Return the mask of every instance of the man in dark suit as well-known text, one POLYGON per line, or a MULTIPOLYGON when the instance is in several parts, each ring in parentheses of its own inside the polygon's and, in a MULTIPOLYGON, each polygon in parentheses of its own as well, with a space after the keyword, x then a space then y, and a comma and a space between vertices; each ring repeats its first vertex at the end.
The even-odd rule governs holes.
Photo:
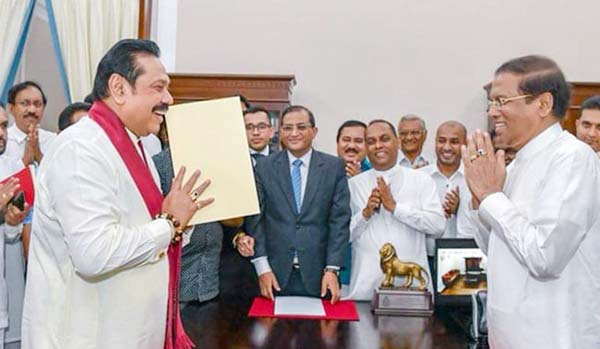
POLYGON ((286 150, 258 161, 255 170, 256 181, 261 207, 260 219, 254 231, 248 231, 254 236, 255 246, 242 247, 255 251, 252 261, 259 276, 259 285, 263 296, 274 299, 274 290, 281 295, 324 296, 330 290, 333 303, 339 299, 340 291, 338 276, 339 269, 343 266, 346 248, 349 238, 349 225, 350 219, 349 194, 344 161, 312 149, 312 142, 317 133, 314 116, 310 110, 301 106, 292 106, 281 112, 280 135, 286 150))
POLYGON ((258 106, 252 106, 243 112, 245 126, 249 149, 254 167, 256 164, 256 160, 266 157, 272 153, 269 144, 274 134, 274 132, 269 115, 269 113, 265 108, 258 106))

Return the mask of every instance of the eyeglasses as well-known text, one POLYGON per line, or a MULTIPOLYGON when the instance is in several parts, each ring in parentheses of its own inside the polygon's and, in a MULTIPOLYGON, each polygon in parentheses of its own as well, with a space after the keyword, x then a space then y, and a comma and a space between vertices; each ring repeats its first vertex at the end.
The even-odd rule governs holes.
POLYGON ((36 101, 25 100, 21 101, 15 103, 23 108, 27 108, 33 105, 35 108, 39 109, 43 107, 44 105, 43 101, 36 101))
POLYGON ((421 130, 415 130, 411 131, 401 131, 399 132, 399 136, 403 138, 407 138, 409 135, 416 138, 420 136, 421 135, 423 131, 421 130))
POLYGON ((299 124, 295 125, 288 124, 281 126, 282 131, 286 132, 287 133, 293 132, 294 128, 298 130, 300 132, 304 132, 308 130, 310 128, 312 128, 312 126, 308 124, 299 124))
POLYGON ((260 123, 257 125, 251 124, 247 124, 245 125, 245 129, 248 131, 252 131, 256 130, 260 131, 264 131, 271 127, 271 125, 264 123, 260 123))
POLYGON ((526 95, 520 95, 512 97, 507 98, 501 97, 499 97, 493 100, 488 100, 488 110, 492 108, 496 108, 500 109, 501 108, 510 102, 513 101, 530 97, 533 95, 529 94, 524 94, 526 95))

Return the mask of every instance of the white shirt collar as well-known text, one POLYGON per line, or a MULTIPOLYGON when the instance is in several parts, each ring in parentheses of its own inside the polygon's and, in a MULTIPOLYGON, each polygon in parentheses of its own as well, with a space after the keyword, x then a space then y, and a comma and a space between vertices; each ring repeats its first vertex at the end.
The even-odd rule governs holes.
POLYGON ((297 159, 299 159, 302 161, 303 165, 308 167, 309 166, 312 155, 313 150, 312 147, 309 151, 299 158, 296 158, 292 153, 287 150, 289 163, 290 167, 294 165, 291 164, 297 159))
POLYGON ((526 160, 530 158, 540 151, 544 149, 552 142, 561 135, 563 131, 561 126, 559 122, 557 122, 547 128, 524 145, 517 153, 514 160, 526 160))
POLYGON ((457 170, 449 177, 448 177, 443 173, 441 171, 436 161, 435 163, 431 165, 433 170, 432 169, 432 174, 438 175, 448 179, 451 179, 458 175, 456 174, 464 175, 463 163, 461 161, 459 166, 457 170))
POLYGON ((13 124, 8 130, 7 132, 9 137, 14 139, 19 144, 25 141, 26 141, 27 136, 28 135, 18 128, 16 124, 13 124))
POLYGON ((268 156, 270 153, 269 149, 269 145, 268 145, 260 151, 257 151, 251 148, 249 148, 250 150, 250 154, 261 154, 265 156, 268 156))
POLYGON ((389 169, 385 170, 378 170, 374 168, 372 168, 373 172, 376 176, 381 176, 385 178, 389 178, 401 170, 402 168, 399 164, 395 164, 394 166, 389 169))

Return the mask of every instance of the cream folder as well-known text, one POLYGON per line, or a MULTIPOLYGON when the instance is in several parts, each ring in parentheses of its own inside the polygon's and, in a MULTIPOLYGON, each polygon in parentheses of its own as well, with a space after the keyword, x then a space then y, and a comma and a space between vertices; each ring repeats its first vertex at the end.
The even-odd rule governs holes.
POLYGON ((177 173, 181 166, 186 166, 185 182, 197 168, 201 170, 201 176, 196 185, 197 186, 205 179, 210 179, 211 183, 200 199, 212 197, 216 200, 210 205, 198 211, 188 224, 192 225, 260 213, 252 166, 239 97, 226 98, 181 104, 170 107, 166 119, 174 171, 177 173))

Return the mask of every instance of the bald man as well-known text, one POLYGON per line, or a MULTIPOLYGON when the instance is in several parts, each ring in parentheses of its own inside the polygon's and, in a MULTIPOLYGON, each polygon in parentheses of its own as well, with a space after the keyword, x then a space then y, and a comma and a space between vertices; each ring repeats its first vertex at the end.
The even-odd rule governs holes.
MULTIPOLYGON (((472 238, 472 230, 465 216, 471 198, 465 179, 461 163, 460 146, 466 144, 467 131, 464 125, 456 121, 448 121, 441 124, 437 129, 435 141, 436 162, 420 169, 422 171, 430 175, 436 184, 438 196, 442 204, 447 222, 442 238, 472 238)), ((427 253, 430 258, 434 256, 435 238, 427 237, 427 253)))

